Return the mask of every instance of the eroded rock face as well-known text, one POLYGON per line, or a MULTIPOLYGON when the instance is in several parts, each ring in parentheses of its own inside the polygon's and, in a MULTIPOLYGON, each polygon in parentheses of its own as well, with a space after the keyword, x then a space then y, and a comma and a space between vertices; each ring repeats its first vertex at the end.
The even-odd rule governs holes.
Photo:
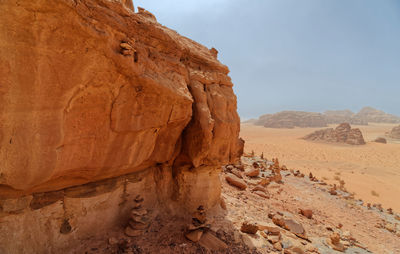
POLYGON ((361 132, 358 128, 352 129, 349 123, 342 123, 334 129, 333 128, 329 128, 321 130, 318 130, 302 138, 306 140, 317 141, 321 141, 333 143, 340 143, 354 145, 361 145, 365 144, 363 136, 361 132))
POLYGON ((0 196, 12 196, 60 189, 142 170, 158 164, 174 165, 176 169, 197 167, 201 165, 216 166, 236 160, 241 144, 238 140, 239 118, 236 109, 236 100, 228 74, 229 70, 216 59, 216 53, 158 24, 152 14, 143 9, 134 14, 132 1, 87 1, 42 1, 22 1, 17 5, 11 1, 1 1, 0 6, 1 27, 0 32, 0 155, 1 183, 0 196))
POLYGON ((256 125, 261 125, 261 123, 264 127, 271 128, 283 128, 306 127, 326 127, 327 123, 325 117, 320 113, 297 111, 283 111, 272 115, 267 115, 261 116, 259 120, 256 123, 256 125))
POLYGON ((111 228, 126 226, 133 204, 132 198, 139 194, 144 197, 144 205, 155 216, 161 211, 180 215, 191 211, 200 205, 210 208, 220 203, 220 188, 219 174, 221 165, 236 162, 243 152, 243 140, 238 139, 240 123, 228 68, 217 60, 218 50, 207 48, 159 24, 153 14, 142 8, 135 14, 132 0, 36 1, 16 1, 0 1, 0 216, 2 223, 0 231, 0 253, 62 253, 88 235, 102 234, 111 228))

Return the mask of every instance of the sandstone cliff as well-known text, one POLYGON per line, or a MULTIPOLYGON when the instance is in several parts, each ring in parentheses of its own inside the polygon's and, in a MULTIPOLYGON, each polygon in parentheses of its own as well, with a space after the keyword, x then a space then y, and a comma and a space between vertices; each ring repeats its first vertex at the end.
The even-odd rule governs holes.
POLYGON ((365 144, 363 136, 361 132, 358 128, 352 129, 349 123, 342 123, 334 129, 330 128, 325 129, 316 131, 302 138, 306 140, 317 141, 321 141, 333 143, 338 143, 354 145, 361 145, 365 144))
MULTIPOLYGON (((217 51, 203 46, 159 24, 151 13, 141 8, 135 14, 131 1, 88 0, 80 1, 59 0, 55 1, 7 1, 0 1, 0 215, 4 217, 0 235, 2 241, 11 230, 20 240, 28 236, 27 246, 38 240, 37 253, 41 252, 40 243, 61 247, 86 234, 90 228, 102 229, 119 222, 116 215, 126 214, 128 207, 119 207, 118 202, 129 206, 126 197, 136 192, 145 195, 145 203, 153 206, 173 199, 180 205, 190 209, 201 204, 210 207, 219 202, 219 189, 218 171, 221 164, 232 163, 239 158, 244 142, 238 139, 240 123, 228 68, 217 60, 217 51), (57 240, 60 227, 67 220, 74 235, 57 240), (47 231, 55 236, 51 238, 28 237, 47 231), (86 216, 97 217, 96 221, 88 220, 86 216), (23 232, 29 223, 32 230, 23 232), (86 221, 86 225, 78 227, 80 221, 86 221), (9 217, 17 212, 22 217, 9 217), (87 198, 86 203, 79 201, 82 197, 87 198), (40 229, 45 220, 48 226, 40 229)), ((0 252, 16 248, 17 240, 9 237, 0 252)), ((23 253, 24 249, 16 249, 15 253, 23 253)))
POLYGON ((327 126, 326 120, 323 115, 319 113, 298 111, 284 111, 271 115, 266 115, 262 116, 256 124, 258 125, 263 124, 264 127, 271 128, 283 128, 306 127, 323 127, 327 126))

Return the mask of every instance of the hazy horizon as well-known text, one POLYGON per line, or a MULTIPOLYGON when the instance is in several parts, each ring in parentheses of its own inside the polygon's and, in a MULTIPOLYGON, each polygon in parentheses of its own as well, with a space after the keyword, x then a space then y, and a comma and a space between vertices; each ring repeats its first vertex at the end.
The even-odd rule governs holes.
POLYGON ((134 0, 134 5, 143 7, 155 14, 158 22, 175 30, 179 33, 201 43, 210 48, 215 47, 219 52, 218 59, 229 67, 234 85, 234 90, 238 98, 238 111, 242 119, 254 118, 267 113, 273 113, 284 110, 297 110, 318 112, 347 109, 357 112, 366 105, 396 115, 400 115, 400 1, 391 0, 385 1, 357 0, 344 1, 292 0, 243 1, 235 0, 219 0, 191 1, 175 0, 162 2, 154 0, 134 0))

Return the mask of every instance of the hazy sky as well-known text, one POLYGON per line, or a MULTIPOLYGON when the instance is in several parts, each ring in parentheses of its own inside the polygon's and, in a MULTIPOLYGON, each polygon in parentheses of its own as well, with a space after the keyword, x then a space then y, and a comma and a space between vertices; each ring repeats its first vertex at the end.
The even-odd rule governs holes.
POLYGON ((142 6, 155 14, 159 22, 196 41, 219 50, 219 60, 230 68, 235 92, 238 98, 238 110, 243 119, 283 110, 323 111, 330 109, 350 109, 357 112, 362 106, 371 106, 400 116, 400 0, 394 0, 218 0, 134 0, 135 7, 142 6))

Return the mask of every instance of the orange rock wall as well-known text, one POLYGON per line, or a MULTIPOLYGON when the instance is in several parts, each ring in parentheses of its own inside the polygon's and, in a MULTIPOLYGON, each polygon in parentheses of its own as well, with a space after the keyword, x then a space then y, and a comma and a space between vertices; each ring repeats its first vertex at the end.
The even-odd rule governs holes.
POLYGON ((0 3, 0 198, 17 197, 37 192, 47 192, 140 171, 161 164, 172 166, 177 172, 203 166, 218 166, 236 160, 241 146, 238 140, 239 118, 236 109, 236 100, 228 74, 229 70, 217 60, 215 52, 157 23, 153 15, 146 11, 133 12, 130 5, 108 0, 96 0, 16 1, 5 0, 0 3), (131 54, 124 54, 120 43, 126 43, 133 47, 131 54))

